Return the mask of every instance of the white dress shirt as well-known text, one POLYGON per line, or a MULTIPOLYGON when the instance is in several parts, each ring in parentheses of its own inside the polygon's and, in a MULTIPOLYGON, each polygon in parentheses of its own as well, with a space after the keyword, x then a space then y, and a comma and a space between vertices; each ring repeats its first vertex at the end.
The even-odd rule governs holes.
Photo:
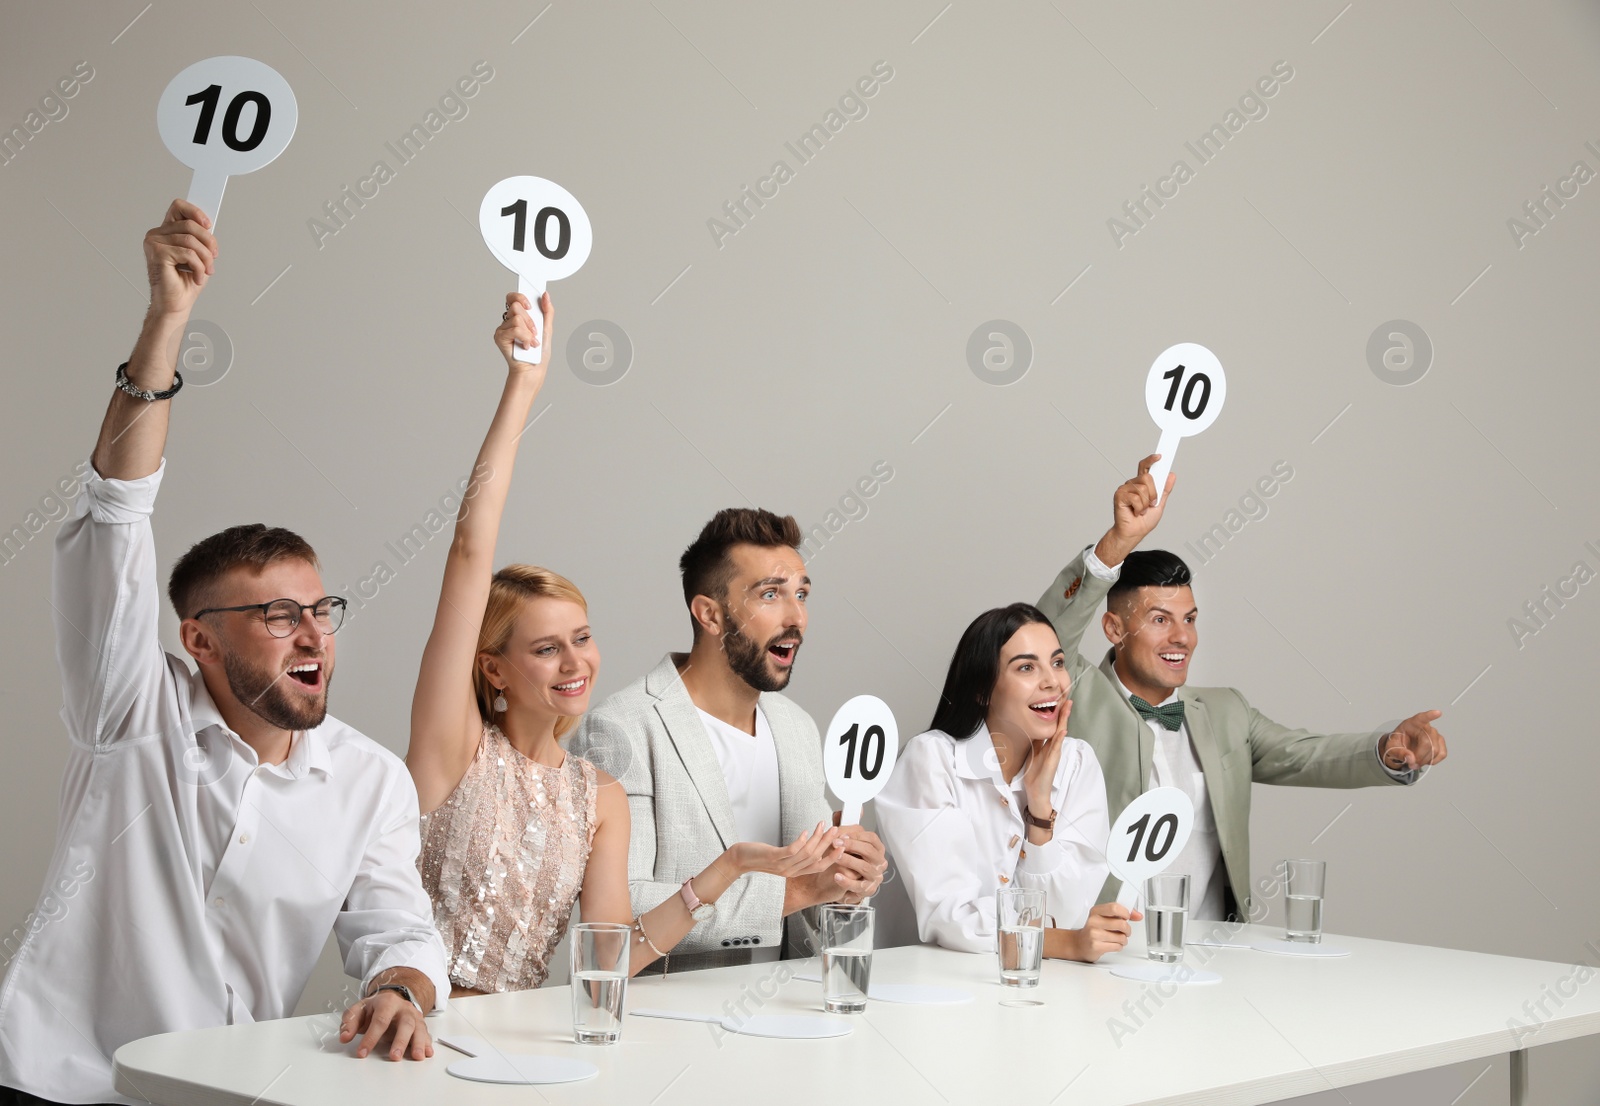
POLYGON ((1034 888, 1045 892, 1046 912, 1058 928, 1081 929, 1109 872, 1103 853, 1110 833, 1104 779, 1093 750, 1082 740, 1066 737, 1050 795, 1057 817, 1052 839, 1043 845, 1028 844, 1022 813, 1027 801, 1021 770, 1006 784, 986 724, 962 742, 934 729, 910 740, 899 754, 892 778, 875 800, 880 830, 916 912, 920 940, 964 952, 994 952, 996 945, 996 899, 1002 886, 1034 888))
MULTIPOLYGON (((1175 787, 1185 792, 1194 805, 1194 824, 1185 846, 1162 874, 1189 875, 1190 898, 1189 919, 1197 921, 1225 921, 1227 873, 1221 857, 1220 840, 1203 770, 1193 746, 1186 721, 1174 732, 1153 719, 1145 719, 1154 736, 1152 769, 1145 788, 1175 787)), ((1155 707, 1178 701, 1178 694, 1174 691, 1155 707)), ((1117 687, 1124 697, 1131 699, 1132 693, 1116 678, 1117 687)))
POLYGON ((155 474, 133 481, 105 480, 92 473, 56 539, 53 596, 68 748, 55 849, 40 902, 0 989, 0 1083, 55 1101, 127 1101, 112 1090, 111 1055, 121 1044, 156 1033, 285 1017, 293 1012, 331 930, 338 938, 347 973, 367 983, 382 969, 407 965, 433 980, 440 1010, 450 990, 444 952, 418 872, 418 800, 410 776, 396 755, 331 717, 315 729, 294 734, 286 761, 267 766, 227 727, 199 676, 160 646, 157 630, 161 600, 150 519, 165 463, 155 474))

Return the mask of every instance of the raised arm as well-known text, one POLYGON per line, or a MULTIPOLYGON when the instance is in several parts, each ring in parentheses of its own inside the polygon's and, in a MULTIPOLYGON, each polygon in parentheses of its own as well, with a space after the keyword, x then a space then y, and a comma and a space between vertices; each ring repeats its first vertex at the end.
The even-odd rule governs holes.
MULTIPOLYGON (((132 387, 150 393, 164 392, 174 384, 177 354, 188 318, 201 288, 213 273, 218 246, 209 229, 212 222, 199 208, 183 200, 173 200, 161 225, 147 232, 143 245, 152 298, 141 331, 127 364, 126 375, 132 387)), ((116 390, 106 413, 92 461, 100 477, 118 480, 135 480, 156 472, 163 455, 171 403, 163 400, 151 401, 116 390)))
POLYGON ((441 593, 432 629, 424 651, 412 706, 411 733, 406 761, 416 784, 423 813, 441 806, 465 774, 481 738, 482 724, 474 699, 473 678, 480 629, 489 595, 497 537, 514 468, 517 446, 527 426, 527 415, 545 379, 550 357, 553 310, 547 293, 542 298, 544 352, 537 366, 513 358, 513 343, 527 348, 535 342, 529 301, 519 292, 506 296, 507 311, 494 337, 509 370, 502 396, 472 471, 475 488, 463 499, 446 562, 441 593))
POLYGON ((1080 660, 1082 638, 1092 622, 1099 604, 1115 581, 1122 562, 1158 524, 1177 477, 1169 473, 1160 504, 1156 504, 1154 482, 1148 471, 1159 458, 1158 454, 1141 459, 1136 476, 1118 487, 1113 495, 1113 524, 1091 550, 1085 550, 1070 561, 1040 598, 1037 606, 1052 622, 1063 649, 1074 662, 1074 674, 1093 663, 1080 660))
MULTIPOLYGON (((105 385, 112 395, 81 496, 56 534, 52 600, 64 702, 63 717, 72 740, 100 746, 124 736, 146 736, 162 727, 158 690, 169 675, 157 632, 161 597, 150 518, 158 488, 171 399, 140 398, 112 387, 108 371, 105 385)), ((150 305, 126 370, 129 388, 161 394, 173 385, 177 349, 193 303, 212 270, 216 251, 206 215, 182 200, 172 202, 161 225, 145 234, 144 249, 151 292, 150 305)))

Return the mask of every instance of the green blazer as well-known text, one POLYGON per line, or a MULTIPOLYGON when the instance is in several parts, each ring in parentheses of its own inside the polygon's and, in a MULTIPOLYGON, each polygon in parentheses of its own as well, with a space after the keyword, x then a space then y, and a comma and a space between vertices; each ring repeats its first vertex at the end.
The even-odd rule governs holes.
MULTIPOLYGON (((1187 686, 1179 689, 1189 733, 1205 778, 1232 897, 1229 908, 1243 919, 1251 916, 1249 819, 1252 783, 1345 788, 1414 782, 1415 772, 1398 778, 1386 770, 1378 758, 1373 732, 1323 735, 1284 727, 1262 715, 1236 689, 1187 686)), ((1110 819, 1114 822, 1124 808, 1145 789, 1151 773, 1154 735, 1118 688, 1109 650, 1098 668, 1080 653, 1081 642, 1111 584, 1088 571, 1082 552, 1060 574, 1036 605, 1051 619, 1068 658, 1072 680, 1070 733, 1092 746, 1104 774, 1110 819)), ((1114 875, 1103 888, 1100 901, 1114 900, 1119 882, 1114 875)))

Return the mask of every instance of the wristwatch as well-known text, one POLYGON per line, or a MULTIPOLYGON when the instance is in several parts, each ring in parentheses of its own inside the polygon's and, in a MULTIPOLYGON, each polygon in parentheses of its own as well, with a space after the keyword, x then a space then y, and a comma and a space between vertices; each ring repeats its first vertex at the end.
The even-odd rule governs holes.
POLYGON ((1052 809, 1048 819, 1042 819, 1033 814, 1025 805, 1023 811, 1024 820, 1030 825, 1052 833, 1056 821, 1058 812, 1052 809))
POLYGON ((426 1014, 408 987, 402 984, 392 983, 375 987, 368 997, 374 997, 378 994, 385 991, 393 991, 399 994, 416 1008, 420 1014, 426 1014))
POLYGON ((715 904, 702 902, 692 888, 692 877, 683 883, 680 892, 682 898, 694 922, 698 923, 710 920, 715 916, 716 910, 715 904))

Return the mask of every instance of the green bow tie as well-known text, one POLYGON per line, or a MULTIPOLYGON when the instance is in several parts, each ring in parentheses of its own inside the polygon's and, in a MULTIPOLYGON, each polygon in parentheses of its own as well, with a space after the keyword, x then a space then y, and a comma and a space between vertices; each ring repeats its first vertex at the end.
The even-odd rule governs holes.
POLYGON ((1180 700, 1158 707, 1137 696, 1131 696, 1130 701, 1143 720, 1154 720, 1169 731, 1178 731, 1184 722, 1185 704, 1180 700))

